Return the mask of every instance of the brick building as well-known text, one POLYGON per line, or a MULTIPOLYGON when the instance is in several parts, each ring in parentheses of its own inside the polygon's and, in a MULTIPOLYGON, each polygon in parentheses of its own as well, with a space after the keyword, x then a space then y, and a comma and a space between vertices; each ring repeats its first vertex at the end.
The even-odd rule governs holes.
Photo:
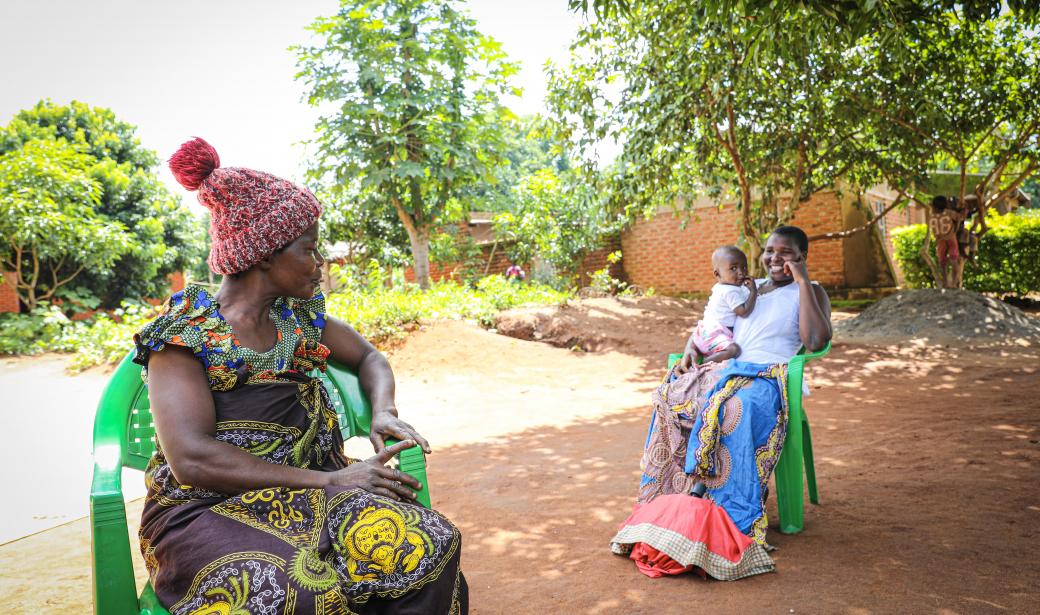
MULTIPOLYGON (((468 223, 458 224, 459 232, 468 236, 479 249, 480 253, 474 262, 476 267, 488 274, 502 273, 513 263, 508 256, 510 241, 495 241, 492 218, 493 214, 486 212, 472 212, 468 223)), ((590 272, 609 267, 612 277, 623 279, 625 274, 621 263, 610 264, 607 260, 608 254, 621 249, 620 237, 610 237, 604 240, 602 247, 586 255, 578 267, 579 275, 579 286, 588 285, 590 272)), ((459 263, 448 263, 430 262, 430 279, 436 281, 461 279, 464 267, 459 263)), ((415 276, 412 267, 406 267, 405 278, 407 282, 415 283, 415 276)), ((533 263, 518 263, 530 276, 533 270, 533 263)))
MULTIPOLYGON (((739 211, 733 203, 719 207, 707 198, 693 204, 690 219, 683 225, 684 218, 667 209, 659 210, 651 220, 638 219, 621 236, 624 271, 629 282, 667 294, 708 292, 715 282, 710 263, 711 254, 717 246, 737 243, 739 211)), ((890 251, 886 249, 880 230, 875 228, 843 239, 817 240, 810 245, 809 268, 813 278, 828 289, 889 289, 895 286, 896 279, 890 251)), ((866 215, 855 205, 852 194, 833 191, 823 191, 798 208, 791 224, 801 227, 809 236, 853 228, 866 223, 866 215)))
POLYGON ((16 291, 15 280, 15 273, 8 271, 0 271, 0 313, 11 312, 19 312, 20 305, 16 291))
MULTIPOLYGON (((611 266, 611 276, 666 294, 707 293, 715 282, 710 264, 711 252, 720 245, 737 243, 738 237, 738 212, 734 203, 719 206, 706 198, 693 204, 689 219, 667 208, 661 208, 651 220, 638 219, 627 227, 619 237, 608 238, 603 247, 587 255, 580 266, 580 285, 588 284, 588 273, 607 267, 607 254, 620 249, 623 255, 622 262, 611 266)), ((871 230, 845 238, 813 241, 810 248, 809 267, 813 278, 828 289, 843 291, 886 292, 897 284, 897 272, 891 256, 890 227, 921 222, 920 213, 909 207, 905 212, 892 212, 871 230)), ((868 219, 850 191, 823 191, 799 207, 791 223, 804 229, 810 236, 854 228, 866 223, 868 219)), ((468 234, 481 249, 483 263, 489 273, 502 273, 510 263, 502 242, 495 244, 489 215, 475 212, 468 225, 460 225, 460 230, 468 234)), ((882 187, 867 192, 861 204, 878 213, 895 198, 895 193, 882 187)), ((431 280, 459 279, 462 266, 456 263, 431 263, 431 280)), ((407 281, 415 281, 410 267, 405 273, 407 281)))

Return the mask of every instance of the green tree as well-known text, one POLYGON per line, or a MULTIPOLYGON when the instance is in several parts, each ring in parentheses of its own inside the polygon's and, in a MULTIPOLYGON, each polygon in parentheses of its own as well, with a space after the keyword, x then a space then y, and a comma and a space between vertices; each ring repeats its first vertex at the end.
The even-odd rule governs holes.
POLYGON ((688 3, 676 1, 632 5, 626 12, 592 21, 579 35, 568 71, 552 71, 549 103, 562 123, 561 131, 575 143, 587 161, 601 140, 610 138, 624 144, 618 163, 606 175, 613 209, 650 215, 662 206, 691 205, 700 194, 721 201, 735 198, 740 214, 740 232, 756 267, 763 237, 778 224, 789 222, 799 205, 819 191, 833 187, 837 178, 859 173, 864 154, 848 138, 858 130, 855 119, 843 115, 825 85, 841 64, 840 50, 829 41, 834 36, 812 10, 792 8, 765 33, 761 23, 737 11, 701 3, 701 10, 691 10, 688 3))
POLYGON ((558 271, 570 274, 580 274, 577 268, 585 254, 599 247, 603 236, 619 229, 600 202, 594 186, 582 181, 582 177, 572 174, 558 175, 553 169, 541 169, 524 178, 515 189, 514 207, 512 211, 499 213, 494 219, 496 235, 512 242, 508 249, 509 256, 515 262, 531 262, 536 256, 551 264, 558 271))
MULTIPOLYGON (((984 21, 972 21, 959 11, 948 11, 942 18, 909 25, 901 30, 896 40, 883 42, 874 36, 866 36, 845 57, 848 70, 843 76, 839 94, 851 102, 847 113, 865 118, 863 133, 889 146, 879 154, 888 164, 880 165, 889 184, 911 193, 915 176, 906 169, 916 167, 919 172, 940 169, 954 170, 959 176, 954 197, 976 203, 979 209, 972 226, 976 238, 987 233, 986 211, 1007 198, 1040 169, 1040 72, 1040 36, 1012 11, 984 21)), ((943 278, 931 256, 928 233, 920 251, 938 286, 956 288, 962 287, 964 259, 943 278)))
MULTIPOLYGON (((98 199, 92 210, 96 215, 122 224, 132 235, 131 247, 109 266, 90 266, 78 274, 74 285, 66 286, 66 290, 77 288, 76 297, 96 297, 104 307, 117 307, 123 298, 161 297, 168 291, 167 274, 186 270, 204 257, 205 229, 197 218, 168 191, 155 173, 159 161, 155 153, 142 146, 134 135, 135 127, 119 120, 111 110, 75 102, 63 106, 41 100, 34 108, 20 111, 0 134, 0 153, 10 152, 35 139, 58 139, 66 142, 91 160, 87 172, 99 187, 98 199)), ((72 272, 71 265, 66 265, 66 275, 72 272)))
POLYGON ((64 139, 42 138, 30 140, 0 155, 0 237, 4 238, 0 250, 0 262, 15 274, 16 291, 20 300, 32 311, 40 302, 49 300, 89 268, 110 266, 133 247, 133 238, 121 223, 111 221, 94 210, 100 199, 103 187, 90 172, 95 159, 78 151, 64 139))
MULTIPOLYGON (((724 1, 632 3, 621 0, 597 0, 590 3, 598 17, 579 33, 570 67, 552 72, 550 103, 563 129, 588 162, 598 143, 612 137, 625 147, 607 182, 614 206, 649 214, 661 206, 688 202, 703 193, 721 200, 735 197, 740 213, 740 230, 754 258, 766 231, 792 217, 798 205, 819 190, 834 187, 839 178, 858 188, 884 180, 902 191, 897 203, 905 205, 933 169, 951 160, 968 172, 984 162, 991 179, 1004 182, 985 197, 998 201, 1030 174, 1035 142, 1035 116, 1025 98, 1036 89, 1035 31, 1025 26, 1036 21, 1037 9, 1018 2, 1009 3, 1018 10, 1002 13, 1001 2, 857 1, 724 1), (955 81, 962 89, 960 108, 952 113, 942 108, 955 81), (942 134, 958 146, 937 155, 936 136, 942 134), (927 118, 917 126, 905 119, 924 109, 927 118), (958 24, 975 38, 952 31, 951 24, 958 24)), ((572 9, 589 10, 589 2, 572 0, 572 9)))
POLYGON ((571 164, 565 152, 558 145, 550 122, 540 115, 531 115, 503 124, 502 151, 504 162, 495 169, 495 181, 473 186, 473 200, 481 211, 501 212, 515 210, 517 190, 526 178, 538 171, 548 169, 560 175, 570 170, 571 164))
POLYGON ((474 20, 462 13, 453 0, 342 0, 337 14, 317 19, 308 29, 324 39, 323 45, 297 47, 299 78, 309 86, 309 103, 333 109, 318 121, 312 178, 348 199, 393 212, 407 233, 417 280, 424 289, 429 286, 429 242, 437 226, 458 219, 473 207, 471 185, 494 180, 493 171, 501 162, 502 124, 513 116, 499 101, 502 94, 512 90, 507 81, 518 69, 507 61, 498 43, 476 31, 474 20))

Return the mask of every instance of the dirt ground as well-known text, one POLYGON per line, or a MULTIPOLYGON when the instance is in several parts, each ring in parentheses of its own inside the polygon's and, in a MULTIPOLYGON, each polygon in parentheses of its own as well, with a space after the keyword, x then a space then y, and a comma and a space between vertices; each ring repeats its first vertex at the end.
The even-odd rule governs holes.
MULTIPOLYGON (((648 393, 664 373, 664 355, 681 347, 698 314, 696 303, 660 298, 625 301, 595 300, 574 309, 583 334, 565 348, 497 335, 465 322, 434 323, 415 333, 390 356, 398 376, 401 411, 434 443, 429 476, 434 505, 457 523, 464 534, 463 568, 470 584, 472 613, 505 613, 1035 613, 1040 596, 1040 529, 1040 373, 1040 349, 1030 345, 983 351, 914 342, 887 346, 836 344, 828 357, 809 366, 810 397, 805 402, 812 426, 821 504, 807 509, 805 532, 791 537, 770 531, 778 572, 730 583, 706 581, 694 575, 652 580, 638 573, 631 561, 611 554, 606 543, 630 510, 638 479, 638 461, 648 418, 648 393)), ((83 519, 0 547, 0 604, 3 612, 82 612, 90 610, 89 527, 83 519)), ((129 507, 131 520, 139 514, 139 501, 129 507)))

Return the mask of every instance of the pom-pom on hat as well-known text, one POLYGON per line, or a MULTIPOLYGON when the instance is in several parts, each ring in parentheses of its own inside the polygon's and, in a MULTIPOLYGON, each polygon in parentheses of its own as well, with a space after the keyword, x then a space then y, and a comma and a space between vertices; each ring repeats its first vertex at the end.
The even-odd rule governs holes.
POLYGON ((322 208, 315 196, 307 189, 267 173, 243 168, 230 167, 222 168, 216 150, 202 138, 195 138, 183 144, 169 160, 169 167, 177 181, 189 191, 198 191, 198 201, 211 212, 211 251, 207 261, 211 269, 218 274, 228 275, 244 271, 296 239, 319 218, 322 208))

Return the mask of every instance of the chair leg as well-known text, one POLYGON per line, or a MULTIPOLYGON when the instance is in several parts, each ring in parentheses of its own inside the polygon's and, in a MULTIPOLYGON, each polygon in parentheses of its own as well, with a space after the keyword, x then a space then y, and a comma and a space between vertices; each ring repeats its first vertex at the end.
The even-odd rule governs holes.
POLYGON ((803 415, 804 419, 803 424, 803 440, 804 466, 807 482, 809 495, 809 499, 812 504, 819 504, 811 437, 811 433, 807 416, 803 415))
POLYGON ((775 470, 775 479, 780 526, 780 532, 788 534, 794 534, 803 530, 803 472, 802 429, 789 429, 786 440, 775 470))

